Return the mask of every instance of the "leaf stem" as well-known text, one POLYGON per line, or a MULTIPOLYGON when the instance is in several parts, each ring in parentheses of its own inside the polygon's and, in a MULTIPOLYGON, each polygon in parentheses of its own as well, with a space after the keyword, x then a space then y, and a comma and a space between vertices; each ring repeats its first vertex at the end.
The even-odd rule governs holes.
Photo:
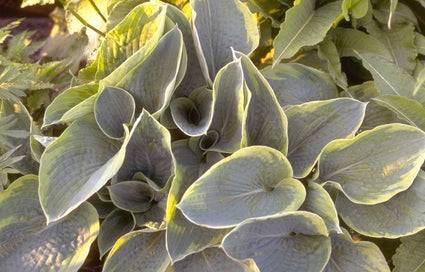
POLYGON ((89 0, 90 3, 94 9, 102 19, 105 22, 107 22, 107 20, 101 12, 100 10, 94 1, 95 0, 89 0))
POLYGON ((105 36, 105 33, 104 33, 95 27, 91 25, 83 18, 78 14, 74 8, 67 6, 66 2, 63 0, 58 0, 63 6, 65 9, 69 11, 73 15, 85 26, 91 29, 97 33, 102 36, 105 36))

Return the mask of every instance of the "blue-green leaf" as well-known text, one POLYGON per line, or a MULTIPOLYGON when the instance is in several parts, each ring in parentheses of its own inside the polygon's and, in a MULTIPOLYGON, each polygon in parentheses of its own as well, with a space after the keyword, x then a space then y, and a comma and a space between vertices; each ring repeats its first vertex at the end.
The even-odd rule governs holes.
POLYGON ((235 226, 245 220, 251 218, 280 214, 286 211, 293 211, 299 209, 305 198, 305 188, 299 181, 292 178, 292 168, 284 155, 275 149, 263 146, 253 146, 238 150, 230 156, 220 161, 213 166, 187 189, 181 201, 177 206, 189 220, 199 225, 217 228, 223 228, 235 226))
POLYGON ((258 267, 263 272, 269 272, 280 271, 285 267, 285 271, 292 272, 303 271, 307 272, 320 271, 324 268, 330 257, 331 253, 331 244, 326 227, 322 219, 317 215, 307 212, 298 211, 285 213, 277 216, 247 220, 234 229, 224 238, 222 246, 228 255, 238 260, 245 260, 252 258, 258 267))
POLYGON ((44 271, 77 272, 84 262, 89 252, 90 246, 97 236, 99 229, 98 216, 93 206, 86 202, 67 216, 56 222, 47 225, 38 197, 38 185, 37 176, 27 175, 17 180, 4 192, 0 192, 0 256, 1 270, 5 272, 21 272, 44 271))
POLYGON ((387 124, 357 135, 354 139, 342 140, 335 140, 326 146, 319 157, 319 175, 318 179, 322 182, 329 182, 333 184, 347 196, 351 201, 361 204, 378 204, 386 201, 395 195, 405 190, 411 186, 425 158, 425 133, 414 127, 401 124, 387 124))
POLYGON ((193 33, 198 54, 205 77, 211 87, 218 71, 233 59, 231 48, 248 55, 258 46, 259 40, 259 34, 254 16, 244 4, 237 0, 190 0, 193 11, 193 33))

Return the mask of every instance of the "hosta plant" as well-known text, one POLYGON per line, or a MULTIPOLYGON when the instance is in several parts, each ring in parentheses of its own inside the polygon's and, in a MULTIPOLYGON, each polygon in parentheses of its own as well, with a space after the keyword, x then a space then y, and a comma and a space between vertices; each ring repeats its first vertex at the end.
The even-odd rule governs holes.
MULTIPOLYGON (((63 1, 69 31, 87 31, 92 50, 87 63, 45 110, 42 121, 34 123, 14 87, 0 83, 1 105, 0 124, 0 141, 3 154, 0 158, 1 173, 0 194, 0 263, 3 271, 77 271, 94 258, 100 258, 99 271, 389 271, 420 271, 424 270, 425 188, 425 46, 424 1, 332 0, 221 0, 161 1, 124 0, 92 1, 63 1)), ((25 5, 50 1, 23 1, 25 5)))

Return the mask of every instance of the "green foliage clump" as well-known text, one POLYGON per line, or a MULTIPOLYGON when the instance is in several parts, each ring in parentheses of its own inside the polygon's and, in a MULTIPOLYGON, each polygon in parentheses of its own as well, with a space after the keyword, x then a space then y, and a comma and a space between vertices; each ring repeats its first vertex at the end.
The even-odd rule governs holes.
MULTIPOLYGON (((77 271, 99 257, 102 271, 391 271, 423 271, 424 265, 425 201, 425 48, 424 1, 362 0, 209 0, 171 1, 113 0, 105 1, 61 1, 65 10, 63 19, 73 36, 60 39, 71 55, 54 56, 53 44, 30 43, 28 31, 7 39, 16 22, 0 30, 0 41, 9 43, 0 58, 0 262, 3 271, 77 271), (51 61, 33 63, 30 57, 41 49, 50 52, 51 61), (65 89, 50 102, 53 88, 65 89), (88 62, 84 68, 78 69, 81 60, 88 62)), ((45 4, 51 2, 28 0, 22 5, 45 4)))

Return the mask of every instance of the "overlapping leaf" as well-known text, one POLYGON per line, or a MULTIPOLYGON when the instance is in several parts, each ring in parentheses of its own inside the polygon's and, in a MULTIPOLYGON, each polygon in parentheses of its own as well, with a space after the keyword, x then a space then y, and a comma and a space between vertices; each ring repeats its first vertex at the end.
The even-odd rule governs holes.
POLYGON ((212 146, 207 150, 228 153, 236 152, 240 148, 242 137, 242 128, 244 107, 243 74, 240 60, 236 60, 222 68, 218 73, 215 81, 213 90, 214 104, 213 110, 214 114, 209 129, 211 131, 216 131, 218 134, 218 138, 212 146))
POLYGON ((27 175, 17 180, 4 192, 0 192, 0 212, 2 216, 0 223, 0 261, 2 265, 2 271, 8 272, 23 271, 61 271, 65 272, 78 271, 83 264, 89 252, 90 246, 97 236, 99 228, 98 217, 95 209, 89 203, 84 203, 78 208, 67 216, 52 224, 47 225, 38 198, 38 185, 37 176, 27 175))
POLYGON ((224 253, 223 249, 216 247, 212 247, 204 250, 198 253, 193 254, 178 262, 173 265, 174 271, 179 272, 197 272, 201 271, 206 272, 224 271, 241 272, 248 272, 253 271, 253 268, 251 267, 249 262, 241 263, 243 262, 238 262, 230 258, 224 253))
POLYGON ((389 200, 380 204, 370 205, 363 205, 353 203, 343 195, 339 195, 336 202, 337 209, 339 214, 346 224, 358 232, 368 236, 394 238, 409 235, 417 232, 425 228, 424 201, 422 198, 425 188, 425 174, 421 170, 413 183, 408 189, 396 195, 389 200))
POLYGON ((306 190, 307 194, 306 198, 300 210, 308 211, 314 213, 318 215, 322 218, 326 225, 328 232, 334 231, 338 233, 342 232, 339 225, 339 221, 336 209, 334 203, 332 199, 326 190, 320 185, 314 182, 309 182, 306 190))
POLYGON ((151 116, 147 111, 143 110, 132 130, 133 135, 129 141, 126 148, 124 161, 116 176, 118 181, 124 181, 131 180, 136 173, 141 173, 145 181, 154 189, 158 191, 164 190, 168 190, 171 181, 174 175, 175 167, 174 157, 171 151, 171 139, 169 131, 151 116))
POLYGON ((394 272, 414 271, 419 272, 425 270, 425 250, 423 246, 425 242, 425 231, 421 231, 416 234, 409 236, 401 238, 401 245, 400 245, 392 259, 394 264, 394 272))
POLYGON ((220 244, 223 237, 228 231, 227 229, 221 230, 207 228, 199 226, 187 220, 180 210, 176 206, 179 201, 188 187, 197 179, 202 167, 202 155, 197 145, 197 142, 193 140, 180 140, 173 143, 172 147, 173 153, 176 159, 176 176, 173 182, 169 193, 167 205, 167 220, 166 239, 168 252, 173 262, 179 261, 190 254, 201 251, 208 247, 220 244))
POLYGON ((296 105, 311 101, 332 99, 337 97, 338 93, 337 89, 331 78, 325 73, 310 67, 295 63, 279 63, 272 68, 271 66, 264 68, 261 72, 273 89, 281 107, 285 107, 289 105, 296 105))
POLYGON ((94 106, 94 113, 97 123, 102 131, 109 137, 117 139, 124 137, 124 129, 123 124, 129 124, 134 119, 135 109, 135 103, 133 97, 129 93, 122 89, 113 87, 105 87, 97 97, 94 106))
POLYGON ((198 54, 205 77, 211 87, 216 75, 220 69, 232 60, 232 52, 231 48, 248 55, 258 46, 259 40, 259 35, 255 19, 247 7, 237 0, 190 0, 193 11, 193 33, 198 54))
POLYGON ((98 127, 93 117, 76 121, 69 127, 65 131, 57 140, 47 147, 41 158, 40 169, 40 201, 49 223, 55 221, 61 218, 73 210, 97 191, 112 177, 115 175, 123 163, 127 144, 130 136, 127 129, 124 143, 108 138, 98 127))
POLYGON ((425 158, 425 133, 415 127, 399 124, 387 124, 362 133, 350 140, 335 140, 326 146, 319 157, 319 175, 318 179, 322 182, 330 182, 335 185, 353 202, 361 204, 376 204, 384 202, 411 186, 425 158))
POLYGON ((134 218, 132 214, 118 209, 114 209, 105 219, 100 226, 98 240, 99 253, 101 257, 112 248, 117 240, 122 236, 128 233, 133 230, 135 226, 135 222, 134 218))
POLYGON ((344 228, 342 234, 331 233, 330 235, 332 246, 332 252, 331 257, 327 265, 323 271, 326 272, 338 272, 342 269, 349 271, 362 271, 389 272, 390 270, 384 256, 383 255, 378 247, 374 244, 366 241, 354 242, 348 232, 344 228))
POLYGON ((46 110, 43 121, 43 127, 58 123, 64 123, 74 121, 69 118, 64 118, 66 114, 74 110, 74 112, 79 108, 82 116, 87 112, 81 110, 82 103, 98 92, 98 84, 87 84, 83 85, 74 87, 67 89, 54 99, 52 103, 46 108, 46 110))
POLYGON ((106 272, 131 271, 135 271, 141 268, 147 272, 165 272, 170 263, 170 261, 165 246, 165 231, 153 231, 146 229, 144 230, 134 231, 123 236, 115 243, 106 260, 102 271, 106 272))
POLYGON ((241 62, 242 66, 247 96, 246 100, 248 102, 244 117, 245 121, 244 125, 242 145, 265 145, 280 150, 283 154, 287 154, 287 148, 288 144, 287 137, 287 119, 272 89, 267 81, 258 70, 248 57, 240 53, 235 54, 241 58, 241 62))
POLYGON ((308 175, 316 162, 318 156, 323 148, 331 141, 337 139, 353 136, 360 126, 363 120, 365 114, 366 104, 353 99, 345 98, 332 99, 332 100, 311 102, 290 107, 286 112, 288 120, 288 138, 289 144, 287 157, 293 168, 295 177, 304 177, 308 175))
POLYGON ((143 108, 155 116, 159 116, 168 104, 170 100, 176 85, 181 66, 185 69, 187 64, 182 62, 187 59, 182 58, 184 49, 182 34, 179 28, 175 27, 165 34, 151 52, 144 50, 140 50, 127 59, 125 63, 116 69, 106 78, 101 81, 106 86, 113 86, 122 88, 127 91, 134 97, 136 105, 136 114, 140 113, 143 108))
POLYGON ((147 183, 139 181, 124 181, 107 187, 112 201, 118 208, 128 211, 133 212, 145 212, 151 208, 152 204, 151 202, 154 198, 154 192, 147 183))
POLYGON ((268 272, 279 271, 284 267, 286 271, 294 272, 299 271, 320 271, 324 268, 330 257, 331 253, 331 244, 326 227, 322 219, 317 215, 307 212, 289 212, 282 215, 265 218, 247 220, 231 231, 223 240, 223 247, 228 255, 238 260, 244 260, 252 258, 258 267, 263 272, 268 272))
POLYGON ((189 220, 197 224, 217 228, 224 228, 234 226, 247 219, 252 218, 277 214, 287 211, 298 210, 305 198, 305 189, 299 181, 292 178, 292 168, 283 154, 271 148, 263 146, 253 146, 239 150, 228 157, 220 161, 211 168, 187 189, 178 207, 189 220))

